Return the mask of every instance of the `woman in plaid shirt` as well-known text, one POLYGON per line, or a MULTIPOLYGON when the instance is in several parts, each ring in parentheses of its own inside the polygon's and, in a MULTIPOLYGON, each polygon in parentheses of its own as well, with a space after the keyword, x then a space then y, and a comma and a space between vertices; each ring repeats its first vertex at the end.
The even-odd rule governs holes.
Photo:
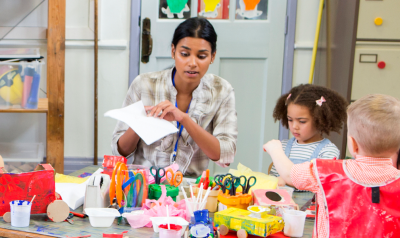
POLYGON ((233 162, 236 151, 237 131, 237 120, 234 91, 232 87, 227 81, 216 75, 206 74, 209 67, 215 60, 217 35, 213 27, 209 21, 203 18, 190 18, 183 22, 176 28, 171 45, 171 55, 175 62, 175 67, 164 71, 141 74, 132 82, 123 105, 124 107, 141 100, 146 107, 149 116, 158 117, 167 120, 176 125, 179 131, 177 134, 172 134, 150 145, 146 145, 134 131, 122 122, 118 122, 113 134, 112 147, 113 154, 127 157, 132 155, 134 159, 132 163, 150 166, 164 167, 176 162, 184 174, 190 176, 199 176, 208 166, 209 161, 211 160, 224 167, 233 162))

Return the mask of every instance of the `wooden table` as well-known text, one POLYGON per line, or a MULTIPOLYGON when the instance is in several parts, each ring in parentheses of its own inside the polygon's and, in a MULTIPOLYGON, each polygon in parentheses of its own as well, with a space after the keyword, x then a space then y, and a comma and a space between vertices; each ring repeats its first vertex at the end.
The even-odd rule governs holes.
MULTIPOLYGON (((117 223, 117 219, 115 219, 114 224, 109 228, 95 228, 90 225, 88 218, 73 217, 74 224, 72 225, 67 222, 56 223, 49 220, 46 214, 39 214, 37 215, 31 215, 30 223, 29 227, 22 228, 12 227, 10 223, 7 223, 0 219, 0 237, 11 237, 15 238, 36 237, 67 237, 65 236, 75 237, 85 235, 91 235, 91 237, 102 237, 102 233, 121 233, 124 231, 128 231, 125 236, 147 238, 154 237, 158 237, 158 233, 154 233, 152 228, 131 229, 130 225, 124 221, 119 225, 117 223)), ((294 200, 300 207, 304 204, 311 198, 313 194, 308 192, 304 192, 300 193, 296 192, 292 195, 294 200)), ((304 230, 304 237, 311 238, 313 229, 314 221, 306 220, 306 224, 304 230)), ((92 173, 97 170, 100 166, 89 166, 70 174, 74 176, 77 176, 85 172, 92 173)), ((81 212, 82 210, 82 206, 74 211, 81 212)))

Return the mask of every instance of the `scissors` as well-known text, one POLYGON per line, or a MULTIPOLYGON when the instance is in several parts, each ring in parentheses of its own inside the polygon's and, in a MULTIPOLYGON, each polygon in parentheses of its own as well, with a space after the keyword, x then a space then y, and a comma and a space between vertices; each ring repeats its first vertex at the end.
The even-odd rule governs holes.
POLYGON ((150 172, 152 176, 153 176, 155 180, 155 184, 160 184, 161 180, 161 178, 165 176, 165 172, 166 173, 164 168, 157 168, 154 166, 153 165, 150 169, 150 172), (160 170, 164 172, 163 173, 161 176, 160 171, 160 170), (153 169, 155 170, 155 174, 153 174, 153 169))
POLYGON ((177 187, 181 184, 183 180, 183 176, 182 172, 178 171, 174 173, 172 169, 170 168, 168 168, 165 173, 166 178, 171 185, 177 187), (168 174, 171 174, 171 178, 168 177, 168 174))
POLYGON ((216 175, 214 178, 215 183, 221 187, 223 193, 227 192, 226 191, 226 188, 223 182, 224 176, 222 175, 216 175))
POLYGON ((251 187, 255 185, 257 180, 256 179, 254 176, 252 176, 247 179, 247 183, 244 192, 243 190, 243 194, 248 194, 249 191, 251 187), (253 183, 250 183, 250 179, 251 181, 253 178, 253 183))
POLYGON ((245 187, 246 189, 247 178, 243 175, 239 177, 240 183, 241 188, 242 186, 242 192, 244 195, 245 187), (242 179, 244 179, 244 181, 242 184, 242 179))
POLYGON ((232 177, 233 185, 231 192, 232 190, 232 196, 236 196, 236 189, 241 185, 240 182, 240 177, 232 177))
POLYGON ((227 189, 229 190, 229 194, 232 196, 236 196, 236 190, 238 186, 239 188, 240 182, 240 178, 234 177, 230 178, 229 178, 225 180, 224 184, 226 188, 227 189))

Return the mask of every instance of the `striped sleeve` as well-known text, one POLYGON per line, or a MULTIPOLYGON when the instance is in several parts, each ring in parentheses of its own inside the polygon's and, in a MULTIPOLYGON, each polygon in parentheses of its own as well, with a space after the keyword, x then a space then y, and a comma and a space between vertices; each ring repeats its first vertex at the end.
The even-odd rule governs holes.
MULTIPOLYGON (((273 176, 278 177, 280 176, 276 169, 274 165, 273 165, 269 174, 269 175, 273 176)), ((281 141, 282 145, 283 151, 285 151, 288 140, 289 139, 285 139, 281 141)))
POLYGON ((336 146, 335 144, 331 143, 329 143, 321 150, 318 156, 318 158, 325 159, 331 159, 335 158, 340 159, 340 151, 336 146))

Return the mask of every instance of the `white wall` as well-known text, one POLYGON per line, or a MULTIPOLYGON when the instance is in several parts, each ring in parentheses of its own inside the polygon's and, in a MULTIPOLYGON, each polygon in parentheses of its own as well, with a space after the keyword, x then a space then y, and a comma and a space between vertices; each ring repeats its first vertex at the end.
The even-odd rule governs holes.
MULTIPOLYGON (((116 121, 102 116, 106 111, 121 107, 123 101, 128 88, 129 56, 130 0, 100 0, 101 6, 100 19, 101 23, 99 48, 98 71, 98 157, 111 153, 110 145, 111 137, 116 121)), ((94 127, 94 99, 94 60, 93 41, 88 40, 84 41, 66 40, 65 61, 65 139, 64 153, 65 157, 80 157, 93 158, 94 152, 94 127)), ((0 113, 0 142, 15 143, 35 143, 40 142, 46 145, 46 119, 45 114, 12 114, 0 113)), ((67 28, 78 27, 82 21, 87 24, 88 16, 82 17, 82 11, 78 11, 70 4, 82 4, 75 0, 67 0, 66 23, 67 28)), ((0 47, 39 47, 42 56, 47 56, 45 40, 10 40, 0 41, 0 47)), ((46 91, 46 78, 42 76, 40 88, 46 91)), ((39 97, 46 97, 45 93, 41 92, 39 97)), ((46 76, 46 65, 42 74, 46 76)), ((90 1, 86 0, 86 4, 90 1)))
MULTIPOLYGON (((110 145, 112 133, 117 121, 108 118, 104 118, 103 115, 106 111, 121 107, 128 88, 129 40, 130 14, 130 0, 121 0, 115 1, 103 0, 101 7, 101 42, 108 42, 111 46, 116 42, 126 42, 126 49, 120 50, 100 49, 98 63, 98 153, 99 157, 111 153, 110 145)), ((94 67, 94 51, 91 49, 66 49, 65 82, 65 157, 89 157, 93 158, 94 152, 93 148, 94 138, 93 93, 94 67)), ((73 16, 67 15, 67 18, 73 16)))
POLYGON ((293 77, 293 86, 304 83, 308 83, 312 54, 312 50, 314 42, 315 33, 318 13, 319 4, 320 0, 298 0, 296 23, 295 48, 294 56, 293 77))

